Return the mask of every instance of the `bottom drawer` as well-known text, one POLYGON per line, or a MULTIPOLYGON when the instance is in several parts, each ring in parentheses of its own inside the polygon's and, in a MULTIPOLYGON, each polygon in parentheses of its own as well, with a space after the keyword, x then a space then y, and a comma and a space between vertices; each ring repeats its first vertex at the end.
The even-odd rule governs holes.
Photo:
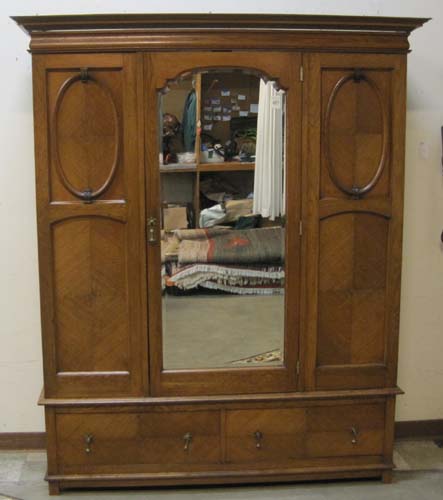
POLYGON ((320 458, 358 456, 374 456, 383 454, 385 418, 385 403, 376 403, 372 404, 339 404, 331 406, 316 406, 275 409, 228 410, 226 420, 226 462, 231 463, 292 462, 320 458))
POLYGON ((90 474, 189 471, 224 471, 244 469, 259 470, 276 467, 288 470, 339 464, 343 466, 367 463, 383 463, 385 427, 385 401, 362 402, 350 400, 333 402, 277 403, 277 407, 265 403, 258 407, 249 404, 210 409, 189 405, 169 410, 165 407, 151 408, 147 411, 129 408, 75 409, 57 409, 55 416, 55 425, 58 472, 68 474, 90 474))
POLYGON ((267 461, 284 462, 304 455, 305 409, 288 408, 286 409, 265 409, 235 410, 227 412, 226 429, 226 461, 230 463, 253 462, 267 461))
POLYGON ((306 456, 311 457, 325 457, 371 455, 379 455, 383 454, 385 419, 385 404, 361 404, 308 408, 306 415, 307 423, 306 456))
POLYGON ((56 417, 58 463, 62 470, 69 468, 97 466, 111 466, 141 464, 188 464, 219 463, 220 457, 219 411, 188 411, 184 412, 108 413, 59 413, 56 417))

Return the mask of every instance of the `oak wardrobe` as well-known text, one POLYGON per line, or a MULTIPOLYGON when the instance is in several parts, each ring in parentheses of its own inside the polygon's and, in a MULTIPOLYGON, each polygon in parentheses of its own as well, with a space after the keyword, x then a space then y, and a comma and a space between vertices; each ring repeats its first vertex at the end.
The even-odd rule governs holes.
POLYGON ((402 391, 396 386, 402 237, 407 36, 427 19, 368 17, 273 15, 149 15, 19 16, 14 19, 32 38, 36 176, 44 383, 40 404, 45 405, 49 492, 81 487, 264 482, 365 477, 392 478, 395 398, 402 391))

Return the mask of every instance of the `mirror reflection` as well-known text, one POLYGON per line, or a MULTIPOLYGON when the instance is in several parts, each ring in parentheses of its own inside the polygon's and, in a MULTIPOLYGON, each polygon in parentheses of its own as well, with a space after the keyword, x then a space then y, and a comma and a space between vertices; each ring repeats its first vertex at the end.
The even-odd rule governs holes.
POLYGON ((159 93, 159 119, 160 123, 159 166, 161 174, 161 235, 163 330, 163 369, 235 368, 279 365, 283 363, 284 323, 285 175, 285 93, 256 74, 236 69, 220 69, 184 75, 159 93))

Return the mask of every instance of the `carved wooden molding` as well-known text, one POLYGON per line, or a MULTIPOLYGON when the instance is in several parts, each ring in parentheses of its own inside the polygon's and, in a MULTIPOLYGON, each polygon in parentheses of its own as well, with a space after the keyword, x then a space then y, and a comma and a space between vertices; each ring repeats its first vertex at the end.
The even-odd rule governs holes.
POLYGON ((371 191, 377 183, 384 169, 388 159, 389 133, 387 108, 384 105, 381 93, 375 82, 360 69, 356 68, 353 73, 344 76, 336 83, 328 101, 323 132, 323 136, 325 147, 325 155, 326 163, 329 175, 332 181, 338 189, 354 198, 359 198, 371 191), (364 186, 355 186, 348 187, 341 183, 335 172, 332 161, 330 151, 330 143, 329 139, 330 133, 330 123, 332 111, 336 97, 345 84, 352 81, 359 85, 363 82, 370 86, 378 101, 382 120, 382 134, 383 142, 379 162, 374 175, 370 181, 364 186))
POLYGON ((105 192, 109 187, 116 173, 120 152, 120 136, 118 115, 116 106, 110 90, 91 76, 87 68, 81 68, 79 74, 74 75, 66 80, 59 89, 54 108, 52 123, 52 140, 56 170, 65 188, 76 197, 86 202, 91 202, 105 192), (93 190, 90 186, 86 186, 82 189, 76 188, 69 180, 64 170, 60 159, 59 148, 58 135, 57 131, 58 127, 58 116, 61 105, 66 94, 69 89, 77 83, 88 85, 96 85, 106 96, 111 104, 111 108, 115 127, 115 135, 114 158, 105 182, 99 187, 93 190))
POLYGON ((127 223, 127 219, 125 215, 107 213, 109 214, 92 213, 88 214, 82 213, 77 214, 62 215, 53 218, 49 222, 51 226, 61 225, 60 224, 80 219, 98 219, 98 218, 115 222, 125 224, 127 223))
POLYGON ((339 204, 331 203, 330 205, 322 206, 320 204, 319 219, 321 222, 329 218, 345 214, 363 214, 361 213, 377 216, 389 220, 392 218, 391 207, 385 207, 381 204, 377 205, 354 204, 352 207, 348 205, 353 200, 342 200, 349 203, 337 203, 339 204))
POLYGON ((253 30, 311 30, 366 31, 404 33, 408 34, 413 30, 423 25, 429 18, 366 16, 308 15, 266 14, 169 14, 104 14, 82 15, 16 16, 11 18, 27 32, 32 34, 44 31, 79 30, 111 30, 134 29, 154 30, 162 29, 173 30, 184 29, 217 30, 237 28, 253 30))
POLYGON ((274 86, 277 91, 287 91, 287 89, 281 85, 279 78, 271 76, 261 69, 247 66, 218 65, 216 66, 201 66, 186 70, 184 70, 170 78, 167 78, 165 83, 157 89, 161 94, 165 94, 171 90, 169 86, 178 84, 183 79, 189 76, 199 73, 218 72, 216 71, 224 70, 241 71, 248 75, 252 75, 262 79, 267 83, 269 82, 273 82, 274 86))

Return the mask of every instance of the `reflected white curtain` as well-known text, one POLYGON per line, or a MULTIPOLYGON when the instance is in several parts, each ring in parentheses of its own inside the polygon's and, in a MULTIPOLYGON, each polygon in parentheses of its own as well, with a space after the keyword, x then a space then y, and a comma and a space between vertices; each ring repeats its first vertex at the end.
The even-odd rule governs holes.
POLYGON ((285 142, 284 137, 284 92, 275 90, 272 82, 260 81, 257 127, 256 156, 254 183, 254 195, 253 208, 254 212, 272 220, 285 213, 285 189, 284 146, 285 142))

